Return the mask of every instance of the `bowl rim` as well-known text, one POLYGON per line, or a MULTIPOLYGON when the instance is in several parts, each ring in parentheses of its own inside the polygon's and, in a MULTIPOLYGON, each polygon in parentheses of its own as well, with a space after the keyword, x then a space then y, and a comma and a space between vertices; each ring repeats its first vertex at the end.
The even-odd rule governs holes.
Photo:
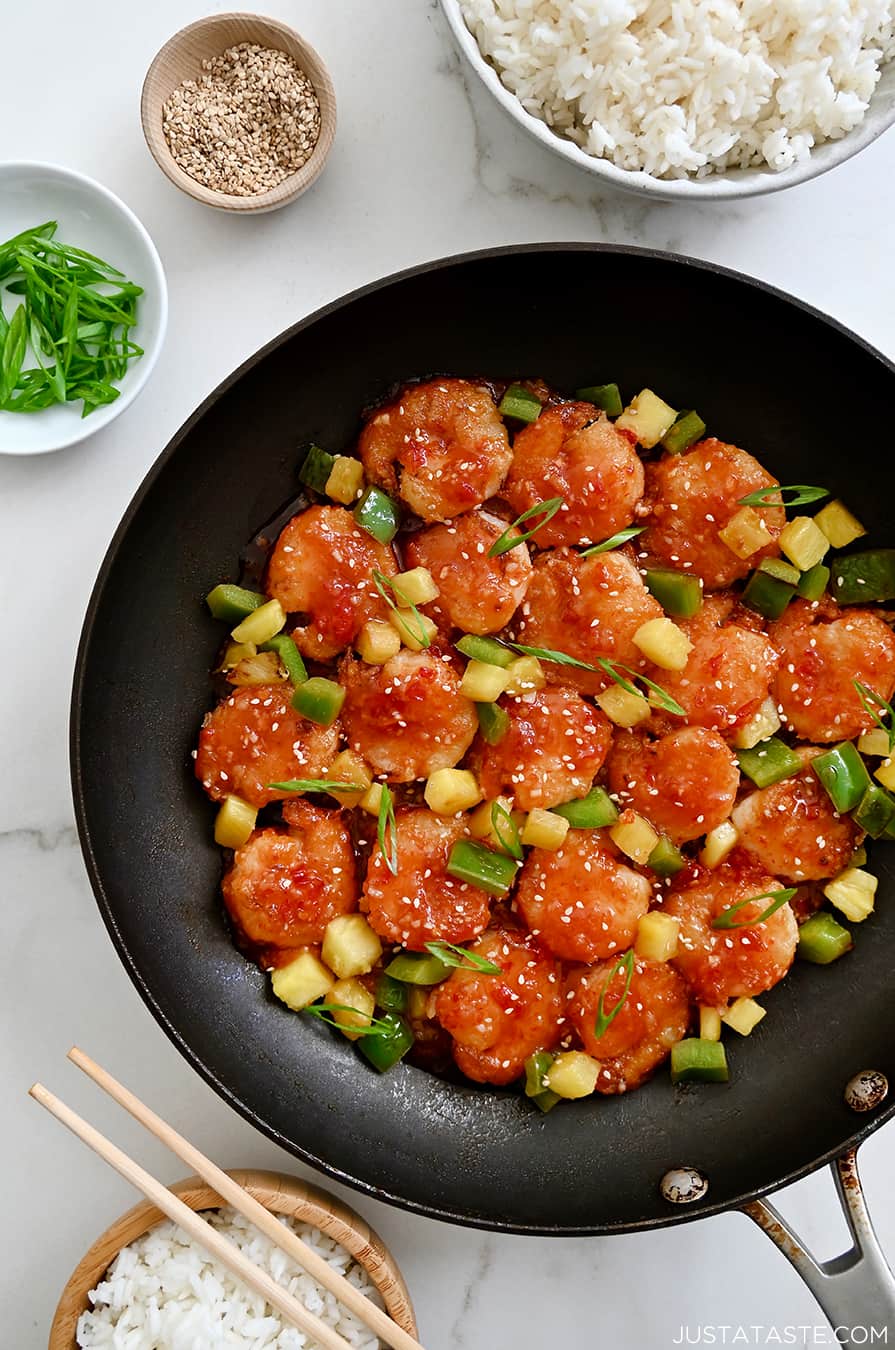
POLYGON ((156 53, 145 74, 140 95, 141 124, 147 148, 158 166, 169 180, 189 197, 213 209, 244 215, 261 214, 285 206, 309 189, 323 171, 335 137, 338 116, 335 87, 327 65, 314 46, 291 25, 266 15, 244 11, 229 11, 201 17, 173 33, 156 53), (154 77, 165 61, 181 48, 185 39, 192 34, 213 33, 223 24, 237 20, 286 37, 302 50, 302 70, 311 81, 320 104, 321 120, 318 138, 308 159, 275 187, 249 197, 237 196, 209 188, 185 172, 173 157, 161 128, 157 126, 153 108, 154 98, 151 86, 154 77))
MULTIPOLYGON (((365 1219, 340 1198, 295 1175, 264 1169, 227 1169, 228 1173, 274 1214, 288 1214, 315 1227, 347 1248, 357 1263, 362 1265, 378 1290, 388 1313, 409 1335, 418 1335, 415 1313, 407 1285, 394 1255, 365 1219)), ((57 1304, 49 1334, 48 1350, 76 1350, 75 1334, 78 1317, 89 1308, 87 1296, 122 1249, 165 1220, 165 1215, 148 1200, 142 1200, 110 1223, 92 1243, 67 1280, 57 1304)), ((194 1174, 170 1185, 169 1189, 195 1211, 221 1207, 224 1203, 209 1184, 194 1174)))
POLYGON ((76 422, 70 435, 49 446, 20 449, 0 447, 0 454, 23 457, 57 452, 79 443, 107 427, 133 403, 150 378, 162 349, 167 330, 169 305, 167 279, 158 249, 148 231, 131 207, 111 189, 83 172, 52 161, 11 159, 0 161, 0 180, 7 173, 43 173, 50 177, 79 184, 107 202, 122 218, 143 247, 153 274, 152 281, 156 289, 159 307, 157 332, 151 346, 144 348, 144 354, 134 369, 134 377, 129 388, 123 389, 114 403, 108 405, 103 420, 81 419, 76 422))
POLYGON ((664 201, 730 201, 775 193, 816 178, 852 158, 872 143, 895 123, 895 97, 886 116, 878 123, 866 114, 857 126, 839 138, 825 141, 813 148, 809 156, 786 169, 776 171, 762 165, 731 169, 702 178, 661 179, 641 170, 623 169, 606 159, 590 155, 569 139, 552 130, 547 124, 523 107, 518 98, 502 82, 496 70, 484 56, 473 33, 467 26, 461 10, 461 0, 438 0, 457 46, 482 84, 517 124, 547 148, 567 161, 629 193, 664 201))

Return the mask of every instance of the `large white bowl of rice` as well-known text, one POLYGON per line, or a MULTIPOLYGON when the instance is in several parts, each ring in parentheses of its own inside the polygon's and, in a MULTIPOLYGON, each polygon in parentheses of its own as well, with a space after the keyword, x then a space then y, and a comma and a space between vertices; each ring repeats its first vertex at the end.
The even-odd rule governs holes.
POLYGON ((895 121, 895 0, 440 0, 458 46, 482 81, 513 119, 556 154, 621 188, 660 199, 731 199, 776 191, 822 174, 862 150, 895 121))

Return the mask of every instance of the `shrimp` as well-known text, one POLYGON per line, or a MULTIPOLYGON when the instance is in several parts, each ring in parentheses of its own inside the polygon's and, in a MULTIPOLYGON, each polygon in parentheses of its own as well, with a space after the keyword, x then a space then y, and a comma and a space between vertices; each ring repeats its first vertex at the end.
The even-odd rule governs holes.
POLYGON ((682 455, 666 455, 646 469, 647 530, 638 542, 645 551, 665 563, 700 574, 707 590, 721 589, 747 574, 763 558, 780 554, 776 540, 786 522, 785 510, 779 506, 757 509, 769 532, 768 546, 741 560, 718 535, 740 509, 741 498, 757 490, 777 486, 777 481, 748 452, 710 437, 682 455))
POLYGON ((597 1037, 596 1026, 600 1013, 611 1014, 624 995, 626 973, 618 958, 571 972, 566 984, 567 1014, 586 1051, 601 1062, 595 1090, 609 1096, 638 1088, 667 1057, 673 1045, 685 1037, 690 1020, 690 998, 687 983, 669 964, 635 957, 627 995, 604 1033, 597 1037))
POLYGON ((290 520, 282 531, 269 560, 266 585, 268 594, 279 601, 287 613, 297 612, 309 619, 292 630, 291 635, 303 656, 323 662, 334 657, 352 643, 365 621, 382 613, 383 604, 375 588, 371 574, 374 568, 389 576, 398 572, 393 552, 357 526, 350 511, 334 506, 312 506, 290 520))
POLYGON ((482 386, 462 379, 445 378, 407 387, 395 401, 373 415, 363 429, 357 446, 368 478, 391 494, 397 493, 412 510, 425 521, 446 521, 484 502, 499 490, 513 459, 507 433, 490 392, 482 386))
POLYGON ((589 962, 629 948, 636 936, 638 921, 647 911, 652 895, 651 882, 625 864, 613 843, 598 830, 570 830, 561 848, 556 852, 535 848, 530 851, 519 876, 515 904, 531 931, 539 936, 555 954, 565 960, 589 962))
POLYGON ((840 816, 810 765, 811 759, 823 752, 813 747, 802 747, 797 752, 806 766, 799 774, 752 793, 737 804, 732 814, 733 822, 739 833, 739 844, 768 872, 795 882, 826 879, 834 875, 847 865, 862 837, 860 829, 849 816, 840 816))
POLYGON ((874 719, 865 708, 852 681, 857 680, 888 701, 895 690, 895 638, 887 624, 869 609, 840 608, 830 599, 821 602, 793 601, 780 619, 771 625, 768 634, 781 656, 781 665, 773 690, 789 727, 800 737, 818 743, 849 739, 874 726, 874 719))
POLYGON ((515 805, 521 809, 548 808, 586 794, 605 759, 611 743, 612 727, 605 715, 570 689, 556 687, 541 690, 531 695, 503 700, 511 723, 497 745, 489 746, 482 741, 478 742, 479 784, 487 799, 506 791, 514 797, 515 805))
MULTIPOLYGON (((400 807, 395 814, 396 828, 397 873, 393 875, 381 849, 375 847, 368 864, 361 905, 372 927, 382 937, 414 951, 423 951, 427 942, 439 940, 454 943, 468 942, 487 927, 490 917, 490 900, 484 890, 449 876, 446 869, 451 847, 467 833, 463 818, 439 816, 421 807, 400 807)), ((386 847, 391 849, 391 837, 386 838, 386 847)))
POLYGON ((781 890, 781 881, 753 864, 745 854, 735 851, 727 861, 713 870, 697 868, 679 875, 663 905, 664 912, 680 920, 679 952, 672 962, 689 983, 698 1003, 708 1006, 724 1006, 731 998, 757 995, 771 988, 783 978, 793 962, 798 938, 798 925, 788 901, 761 924, 747 922, 758 918, 773 902, 766 897, 781 890), (711 925, 719 915, 741 901, 748 901, 731 920, 744 926, 716 929, 711 925))
POLYGON ((435 996, 435 1016, 453 1038, 453 1056, 462 1073, 475 1081, 501 1085, 511 1082, 522 1073, 526 1058, 537 1050, 554 1046, 561 1036, 563 1006, 559 964, 542 948, 534 936, 522 933, 516 926, 503 922, 485 932, 469 949, 478 956, 501 967, 500 975, 458 969, 439 987, 435 996))
POLYGON ((536 541, 539 548, 597 543, 632 523, 644 490, 644 470, 631 440, 591 404, 570 401, 545 409, 537 419, 514 436, 513 462, 502 493, 518 515, 553 496, 564 498, 559 512, 537 532, 536 541))
MULTIPOLYGON (((531 575, 531 563, 527 545, 521 544, 494 558, 488 556, 490 547, 505 532, 506 522, 481 510, 472 510, 458 517, 450 524, 436 524, 409 536, 404 551, 408 566, 424 566, 430 571, 439 589, 439 597, 427 606, 427 612, 444 630, 454 626, 468 633, 483 635, 498 631, 509 623, 526 593, 531 575)), ((511 537, 518 537, 519 530, 509 530, 511 537)))
POLYGON ((418 652, 403 649, 381 666, 368 665, 347 653, 340 666, 340 681, 347 692, 341 717, 351 749, 362 755, 375 771, 392 782, 407 782, 428 777, 435 770, 456 765, 472 743, 479 726, 474 704, 460 693, 460 681, 450 657, 434 647, 418 652))
POLYGON ((222 888, 225 904, 234 924, 249 941, 257 945, 291 949, 321 942, 330 920, 357 909, 358 889, 351 841, 341 811, 327 811, 299 799, 283 808, 288 831, 271 828, 255 831, 246 844, 234 851, 233 864, 223 877, 222 888))
POLYGON ((737 762, 719 733, 697 726, 675 730, 655 741, 633 731, 622 731, 617 735, 609 761, 608 772, 611 791, 625 807, 632 807, 677 844, 693 840, 710 831, 727 819, 735 802, 740 780, 737 762))
MULTIPOLYGON (((649 594, 636 567, 621 550, 584 558, 569 549, 559 549, 537 557, 527 595, 516 616, 517 639, 523 644, 557 650, 594 666, 599 657, 642 669, 645 663, 632 638, 643 622, 663 616, 661 605, 649 594)), ((597 693, 611 681, 602 670, 592 671, 547 663, 545 667, 549 680, 578 689, 581 693, 597 693)))
POLYGON ((196 776, 210 797, 216 801, 234 793, 258 808, 289 794, 269 788, 270 783, 295 778, 320 778, 335 758, 339 742, 339 724, 323 727, 305 719, 292 709, 290 701, 291 686, 274 685, 239 688, 205 716, 200 732, 195 767, 196 776))
POLYGON ((688 723, 716 730, 729 739, 750 719, 767 697, 779 663, 776 651, 765 634, 743 624, 748 621, 745 611, 741 611, 743 623, 731 616, 736 604, 732 596, 713 595, 706 598, 699 613, 691 619, 676 619, 693 645, 684 671, 655 671, 652 676, 685 709, 688 723))

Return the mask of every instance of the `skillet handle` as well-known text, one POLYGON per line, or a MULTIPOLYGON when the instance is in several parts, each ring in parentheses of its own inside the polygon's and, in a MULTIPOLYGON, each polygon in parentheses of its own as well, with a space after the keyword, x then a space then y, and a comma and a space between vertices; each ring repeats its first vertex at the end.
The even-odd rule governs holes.
POLYGON ((824 1262, 818 1261, 804 1246, 798 1236, 773 1205, 761 1200, 745 1205, 742 1211, 755 1222, 780 1249, 815 1296, 834 1330, 838 1343, 843 1346, 864 1346, 874 1340, 885 1343, 889 1330, 895 1330, 895 1280, 881 1249, 866 1206, 857 1168, 857 1151, 854 1147, 830 1164, 838 1197, 852 1237, 852 1246, 841 1255, 824 1262))

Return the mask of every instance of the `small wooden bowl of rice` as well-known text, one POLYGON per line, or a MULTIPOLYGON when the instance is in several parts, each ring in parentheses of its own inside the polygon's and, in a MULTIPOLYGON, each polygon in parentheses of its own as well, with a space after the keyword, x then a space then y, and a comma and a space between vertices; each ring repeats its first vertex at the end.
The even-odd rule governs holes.
MULTIPOLYGON (((280 1343, 286 1324, 263 1308, 263 1300, 241 1286, 145 1200, 117 1219, 90 1247, 65 1286, 49 1333, 48 1350, 113 1346, 113 1329, 143 1332, 141 1344, 161 1346, 184 1343, 203 1344, 222 1323, 228 1328, 228 1345, 257 1346, 288 1344, 291 1350, 311 1344, 300 1330, 291 1329, 280 1343)), ((270 1171, 250 1170, 229 1173, 269 1210, 295 1226, 300 1236, 369 1297, 376 1296, 392 1318, 413 1337, 418 1334, 411 1298, 394 1257, 361 1216, 335 1197, 295 1177, 270 1171)), ((195 1175, 169 1187, 194 1211, 217 1211, 209 1217, 226 1235, 359 1350, 374 1350, 382 1345, 378 1338, 236 1212, 223 1206, 219 1196, 195 1175)))

